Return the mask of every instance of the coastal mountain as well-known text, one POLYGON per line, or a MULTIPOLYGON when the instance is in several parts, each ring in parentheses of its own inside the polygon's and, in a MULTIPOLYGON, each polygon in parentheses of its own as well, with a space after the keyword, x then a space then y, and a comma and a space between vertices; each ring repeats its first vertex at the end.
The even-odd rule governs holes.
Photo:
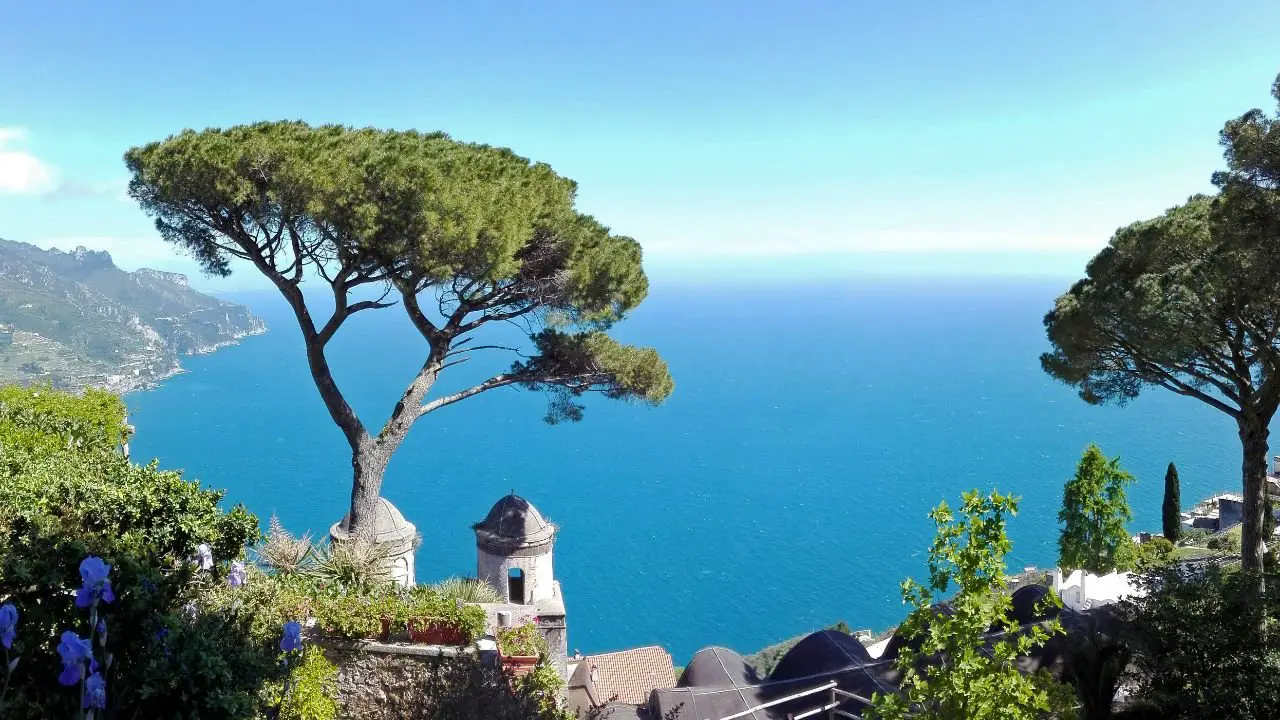
POLYGON ((115 266, 109 254, 80 248, 68 253, 0 239, 0 382, 52 381, 55 386, 75 389, 93 385, 121 393, 147 387, 181 370, 180 356, 210 352, 247 336, 266 332, 265 324, 245 307, 193 291, 184 275, 145 269, 130 273, 115 266))

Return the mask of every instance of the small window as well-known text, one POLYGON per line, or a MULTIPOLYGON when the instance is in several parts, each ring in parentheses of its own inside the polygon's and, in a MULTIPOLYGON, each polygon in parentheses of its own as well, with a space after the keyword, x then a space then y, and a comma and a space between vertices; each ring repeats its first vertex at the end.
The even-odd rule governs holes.
POLYGON ((510 568, 508 575, 508 594, 509 602, 521 604, 525 604, 525 580, 523 571, 519 568, 510 568))

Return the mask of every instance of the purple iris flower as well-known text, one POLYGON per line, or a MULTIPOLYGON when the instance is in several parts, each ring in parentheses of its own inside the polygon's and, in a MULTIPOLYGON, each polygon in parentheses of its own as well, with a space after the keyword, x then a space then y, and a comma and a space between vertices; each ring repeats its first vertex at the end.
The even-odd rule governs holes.
POLYGON ((81 608, 87 608, 94 604, 95 600, 100 599, 106 603, 111 603, 115 598, 108 575, 111 567, 97 556, 88 556, 80 564, 80 573, 83 585, 77 592, 76 605, 81 608))
POLYGON ((0 606, 0 646, 7 650, 11 648, 16 635, 16 626, 18 619, 18 613, 15 607, 10 603, 6 603, 0 606))
POLYGON ((82 700, 82 708, 106 709, 106 682, 99 673, 95 672, 85 680, 84 691, 84 696, 82 700))
POLYGON ((92 660, 92 645, 88 639, 81 638, 73 631, 68 630, 62 633, 60 642, 57 647, 57 651, 61 657, 63 664, 63 669, 58 679, 63 686, 70 686, 79 682, 84 677, 84 668, 83 661, 87 659, 92 660))
POLYGON ((239 587, 243 585, 247 582, 247 570, 244 562, 238 561, 232 561, 229 576, 229 582, 232 587, 239 587))
POLYGON ((301 625, 296 621, 289 621, 284 624, 283 629, 283 635, 280 644, 280 649, 285 652, 290 652, 300 649, 302 644, 301 639, 301 625))

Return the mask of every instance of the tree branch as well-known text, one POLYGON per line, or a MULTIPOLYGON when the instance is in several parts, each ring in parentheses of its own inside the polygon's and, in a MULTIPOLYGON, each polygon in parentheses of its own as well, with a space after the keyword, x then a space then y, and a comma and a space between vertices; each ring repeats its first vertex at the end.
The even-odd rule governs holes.
POLYGON ((492 389, 511 385, 529 380, 521 376, 506 374, 499 374, 481 383, 465 390, 441 397, 420 406, 418 413, 418 417, 492 389))

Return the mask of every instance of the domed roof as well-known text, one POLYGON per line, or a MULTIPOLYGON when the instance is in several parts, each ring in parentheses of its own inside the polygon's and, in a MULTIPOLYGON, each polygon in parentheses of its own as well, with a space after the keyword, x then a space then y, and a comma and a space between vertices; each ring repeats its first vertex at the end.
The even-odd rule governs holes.
POLYGON ((554 538, 556 527, 544 519, 537 509, 526 500, 512 493, 496 502, 483 521, 474 526, 479 544, 501 551, 547 545, 554 538))
MULTIPOLYGON (((391 543, 407 541, 412 541, 416 535, 416 527, 407 521, 397 508, 388 500, 384 498, 379 498, 375 510, 375 520, 373 538, 374 543, 391 543)), ((341 521, 331 527, 330 534, 336 540, 341 541, 349 538, 350 512, 348 512, 341 521)))

